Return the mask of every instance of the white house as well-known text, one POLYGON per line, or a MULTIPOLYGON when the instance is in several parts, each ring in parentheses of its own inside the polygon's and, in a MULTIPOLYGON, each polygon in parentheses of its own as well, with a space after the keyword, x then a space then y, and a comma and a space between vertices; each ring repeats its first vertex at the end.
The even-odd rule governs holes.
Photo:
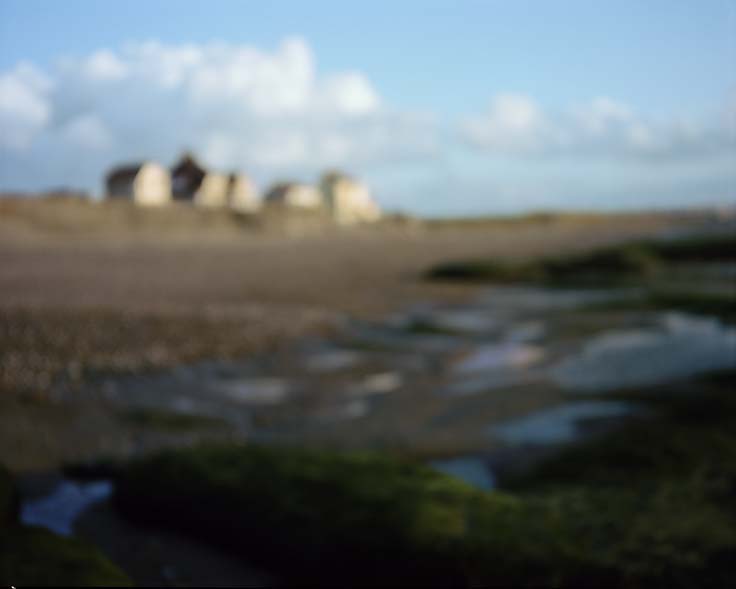
POLYGON ((253 211, 258 209, 259 203, 257 192, 254 184, 244 175, 233 173, 224 173, 208 170, 201 166, 190 153, 185 153, 177 164, 172 168, 173 196, 175 200, 191 202, 198 206, 209 208, 230 208, 241 211, 253 211))
POLYGON ((252 212, 256 211, 261 207, 261 203, 256 185, 246 176, 241 174, 230 174, 227 196, 228 206, 234 210, 242 212, 252 212))
POLYGON ((291 182, 277 184, 269 190, 264 199, 264 205, 271 207, 279 207, 306 210, 318 210, 324 207, 323 196, 320 190, 314 187, 309 185, 291 182))
POLYGON ((333 172, 329 172, 322 177, 321 186, 326 205, 334 221, 341 225, 347 225, 377 221, 381 216, 380 208, 373 199, 367 186, 344 174, 333 172))
POLYGON ((142 163, 114 168, 106 177, 106 194, 108 199, 127 199, 143 206, 158 206, 167 204, 172 200, 171 179, 168 169, 154 162, 142 163))

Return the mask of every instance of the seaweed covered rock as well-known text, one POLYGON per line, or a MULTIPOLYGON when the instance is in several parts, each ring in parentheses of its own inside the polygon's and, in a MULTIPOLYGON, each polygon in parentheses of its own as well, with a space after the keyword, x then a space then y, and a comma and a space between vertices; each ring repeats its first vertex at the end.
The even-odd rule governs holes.
POLYGON ((408 585, 463 586, 478 580, 502 584, 520 577, 537 584, 557 578, 568 561, 563 531, 545 509, 500 493, 484 493, 421 465, 372 454, 348 454, 238 446, 204 446, 199 448, 167 452, 132 463, 117 484, 115 502, 125 515, 140 522, 164 526, 197 536, 271 570, 288 584, 408 585))

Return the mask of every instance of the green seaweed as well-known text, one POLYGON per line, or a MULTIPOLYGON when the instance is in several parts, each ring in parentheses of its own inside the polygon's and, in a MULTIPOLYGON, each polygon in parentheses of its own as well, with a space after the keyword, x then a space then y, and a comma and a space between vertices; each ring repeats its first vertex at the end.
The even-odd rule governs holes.
POLYGON ((0 535, 0 584, 18 586, 132 586, 130 579, 95 548, 78 539, 61 537, 41 528, 16 526, 0 535))
POLYGON ((467 282, 517 283, 529 282, 553 285, 607 285, 653 277, 662 273, 668 265, 689 262, 736 261, 736 238, 732 236, 704 236, 674 240, 644 240, 595 249, 589 252, 557 257, 549 257, 516 263, 493 260, 463 260, 439 264, 425 272, 424 277, 431 280, 467 282))
POLYGON ((675 587, 724 585, 736 572, 736 399, 732 393, 735 373, 724 373, 677 387, 671 394, 644 392, 624 396, 650 405, 650 416, 584 444, 565 449, 528 472, 500 480, 506 491, 482 492, 411 461, 378 454, 344 453, 250 446, 210 445, 166 452, 132 462, 121 472, 114 501, 123 514, 137 521, 188 533, 269 569, 287 584, 353 585, 558 586, 675 587))
POLYGON ((557 569, 569 560, 554 521, 549 521, 542 509, 502 494, 486 494, 419 464, 374 454, 339 454, 304 450, 270 449, 253 446, 204 446, 193 449, 171 451, 132 463, 116 486, 115 502, 123 514, 140 522, 166 526, 199 537, 271 569, 288 584, 437 585, 465 585, 473 576, 500 583, 523 576, 538 583, 555 576, 557 569), (509 554, 491 573, 476 558, 486 544, 509 554), (486 530, 496 530, 490 538, 486 530))

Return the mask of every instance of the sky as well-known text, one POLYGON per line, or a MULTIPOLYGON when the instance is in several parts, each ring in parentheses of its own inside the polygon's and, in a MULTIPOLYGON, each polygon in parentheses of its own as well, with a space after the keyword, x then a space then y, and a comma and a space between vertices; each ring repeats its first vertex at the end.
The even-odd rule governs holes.
POLYGON ((264 190, 273 182, 286 179, 314 182, 325 169, 339 168, 364 179, 384 208, 431 216, 517 213, 532 210, 666 208, 736 204, 736 0, 500 1, 300 2, 152 1, 0 0, 0 190, 36 191, 56 187, 82 188, 100 195, 106 170, 115 165, 150 158, 170 166, 184 149, 193 150, 208 167, 249 173, 264 190))

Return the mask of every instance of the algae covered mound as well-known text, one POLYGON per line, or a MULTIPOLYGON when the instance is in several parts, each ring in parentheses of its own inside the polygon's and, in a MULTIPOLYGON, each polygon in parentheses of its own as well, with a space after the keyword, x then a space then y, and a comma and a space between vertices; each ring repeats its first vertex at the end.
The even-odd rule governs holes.
POLYGON ((380 455, 216 445, 167 452, 132 462, 119 476, 115 503, 125 515, 135 520, 188 533, 231 552, 246 562, 259 563, 288 585, 555 586, 674 587, 721 586, 736 577, 736 399, 733 395, 733 372, 686 384, 670 395, 640 394, 636 399, 651 406, 651 416, 601 438, 561 452, 522 477, 500 481, 510 492, 482 492, 420 465, 380 455))
POLYGON ((10 474, 0 464, 0 585, 7 586, 131 586, 130 579, 99 551, 80 540, 62 537, 43 529, 20 525, 17 520, 17 495, 10 474))
POLYGON ((642 421, 636 421, 604 437, 565 450, 543 462, 532 471, 501 483, 523 497, 539 497, 555 506, 574 536, 583 541, 584 561, 595 565, 594 570, 609 570, 607 579, 622 587, 729 587, 736 578, 736 397, 736 371, 725 371, 674 387, 666 387, 642 393, 621 393, 620 397, 648 405, 655 417, 642 421))
POLYGON ((620 245, 600 248, 584 253, 514 263, 488 259, 460 260, 438 264, 425 272, 425 278, 440 281, 506 283, 528 282, 567 285, 596 283, 607 284, 654 276, 674 264, 712 262, 736 262, 736 237, 716 235, 683 239, 637 241, 620 245))
POLYGON ((489 495, 418 464, 370 454, 347 454, 237 446, 205 446, 194 449, 171 451, 132 463, 118 481, 115 501, 124 514, 136 520, 184 531, 233 552, 245 561, 261 563, 288 584, 359 584, 393 586, 409 584, 444 586, 465 585, 476 578, 501 583, 522 578, 538 583, 557 578, 568 562, 563 533, 553 514, 531 502, 522 502, 500 493, 489 495), (496 557, 491 570, 483 563, 488 557, 496 557))

